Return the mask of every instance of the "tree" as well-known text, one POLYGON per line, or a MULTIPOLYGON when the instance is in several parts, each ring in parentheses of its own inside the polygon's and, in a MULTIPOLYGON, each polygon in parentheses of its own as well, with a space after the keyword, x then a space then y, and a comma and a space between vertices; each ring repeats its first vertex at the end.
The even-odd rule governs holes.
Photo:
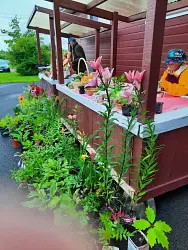
MULTIPOLYGON (((11 37, 13 39, 6 40, 5 42, 8 46, 8 59, 12 65, 16 68, 17 72, 21 74, 22 75, 36 75, 38 72, 38 68, 37 70, 36 66, 38 63, 38 56, 37 43, 36 39, 35 32, 29 30, 23 33, 21 31, 19 24, 19 20, 17 16, 15 16, 12 20, 10 24, 9 23, 10 30, 1 30, 2 33, 7 35, 11 37)), ((42 61, 45 65, 50 63, 50 47, 46 45, 44 45, 42 38, 41 40, 41 51, 42 61)))
POLYGON ((8 60, 8 52, 3 50, 0 50, 0 59, 7 60, 8 60))

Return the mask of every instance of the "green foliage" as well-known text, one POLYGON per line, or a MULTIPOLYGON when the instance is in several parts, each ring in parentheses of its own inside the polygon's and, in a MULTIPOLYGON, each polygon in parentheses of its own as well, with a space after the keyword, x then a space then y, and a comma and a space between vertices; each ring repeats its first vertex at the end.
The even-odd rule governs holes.
POLYGON ((111 212, 106 212, 102 214, 100 214, 100 227, 98 230, 100 242, 106 246, 108 246, 110 241, 110 239, 115 239, 116 241, 124 239, 127 239, 128 236, 132 236, 132 234, 125 229, 124 228, 122 224, 117 221, 113 221, 111 220, 112 214, 111 212))
POLYGON ((160 221, 155 221, 155 218, 156 216, 152 208, 148 207, 146 210, 146 216, 147 220, 143 219, 137 220, 133 223, 133 226, 138 230, 144 230, 146 231, 146 235, 149 245, 152 247, 157 244, 157 243, 163 245, 161 246, 167 249, 169 248, 169 244, 168 239, 166 235, 167 232, 168 234, 172 230, 170 226, 164 222, 159 220, 160 221))
MULTIPOLYGON (((11 37, 13 39, 4 41, 7 43, 8 47, 8 58, 11 64, 15 67, 17 71, 20 75, 27 76, 35 75, 39 72, 38 71, 35 67, 38 63, 38 59, 37 44, 35 34, 34 32, 29 30, 24 33, 21 32, 19 24, 19 20, 16 15, 12 20, 9 26, 11 31, 7 30, 1 30, 1 33, 5 34, 11 37)), ((50 63, 50 50, 49 46, 44 45, 41 38, 41 49, 42 61, 45 65, 50 63)))
POLYGON ((140 163, 135 167, 137 167, 139 171, 138 172, 137 179, 136 181, 132 180, 136 186, 137 192, 133 200, 133 204, 141 199, 146 193, 146 187, 150 184, 151 184, 157 171, 157 158, 160 151, 161 147, 157 146, 156 143, 158 137, 159 136, 155 134, 155 127, 153 121, 148 118, 147 117, 145 121, 146 127, 143 135, 147 137, 144 140, 144 150, 140 158, 140 163))
POLYGON ((0 59, 7 60, 8 60, 8 55, 7 51, 1 50, 0 51, 0 59))

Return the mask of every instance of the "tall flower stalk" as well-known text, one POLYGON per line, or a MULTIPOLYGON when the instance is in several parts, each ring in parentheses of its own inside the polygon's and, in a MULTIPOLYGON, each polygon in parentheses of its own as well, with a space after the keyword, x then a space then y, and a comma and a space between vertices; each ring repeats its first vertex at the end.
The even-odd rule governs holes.
POLYGON ((98 159, 101 164, 101 167, 103 167, 103 174, 104 190, 106 190, 106 196, 109 197, 109 192, 112 181, 111 172, 111 167, 114 163, 113 161, 114 157, 112 153, 114 146, 109 144, 111 139, 114 126, 114 122, 115 120, 113 117, 114 112, 113 109, 113 104, 111 100, 109 90, 109 86, 111 82, 113 72, 113 68, 111 71, 107 68, 103 69, 101 65, 101 62, 102 56, 95 61, 90 62, 91 66, 95 69, 98 74, 99 79, 100 77, 101 84, 106 93, 106 97, 107 101, 103 104, 105 107, 105 111, 100 114, 104 117, 104 121, 100 122, 101 128, 100 126, 99 132, 103 132, 103 135, 97 137, 102 140, 102 142, 99 147, 98 146, 97 152, 99 159, 98 159))

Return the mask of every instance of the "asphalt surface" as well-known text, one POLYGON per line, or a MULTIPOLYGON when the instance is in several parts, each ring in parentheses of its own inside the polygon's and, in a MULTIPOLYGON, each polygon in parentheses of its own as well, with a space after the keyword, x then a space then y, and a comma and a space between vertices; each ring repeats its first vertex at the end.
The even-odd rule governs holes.
MULTIPOLYGON (((169 236, 170 246, 169 250, 188 250, 188 225, 187 221, 188 217, 188 185, 166 194, 162 196, 156 198, 157 214, 158 219, 163 220, 170 224, 173 230, 169 236)), ((17 168, 18 158, 14 157, 14 154, 18 151, 13 148, 9 137, 4 137, 4 138, 0 136, 0 195, 4 195, 4 198, 0 200, 0 205, 11 204, 13 207, 20 206, 20 202, 25 198, 25 194, 22 193, 22 191, 18 190, 15 181, 10 178, 10 170, 17 168)), ((12 114, 13 112, 12 110, 18 102, 18 97, 22 92, 24 87, 27 87, 27 84, 19 83, 14 84, 0 84, 0 119, 9 113, 12 114)), ((158 247, 152 248, 156 250, 160 250, 164 248, 158 247)))

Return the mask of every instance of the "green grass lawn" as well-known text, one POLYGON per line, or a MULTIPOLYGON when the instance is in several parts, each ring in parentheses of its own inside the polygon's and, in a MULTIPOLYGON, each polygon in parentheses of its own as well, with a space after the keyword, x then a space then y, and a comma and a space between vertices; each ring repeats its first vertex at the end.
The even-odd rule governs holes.
POLYGON ((39 80, 38 76, 21 76, 20 74, 16 73, 0 73, 0 84, 7 83, 16 83, 23 82, 28 83, 35 82, 39 82, 39 80))

